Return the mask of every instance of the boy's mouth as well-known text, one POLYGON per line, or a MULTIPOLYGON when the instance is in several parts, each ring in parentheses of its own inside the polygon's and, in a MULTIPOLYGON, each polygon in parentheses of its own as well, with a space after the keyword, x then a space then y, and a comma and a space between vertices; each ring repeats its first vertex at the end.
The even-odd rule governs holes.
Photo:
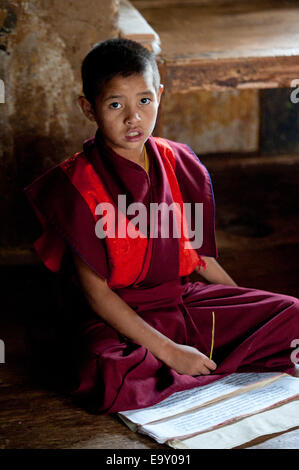
POLYGON ((143 137, 144 133, 139 129, 133 129, 135 130, 130 130, 130 131, 126 133, 125 137, 127 141, 137 141, 141 139, 143 137))

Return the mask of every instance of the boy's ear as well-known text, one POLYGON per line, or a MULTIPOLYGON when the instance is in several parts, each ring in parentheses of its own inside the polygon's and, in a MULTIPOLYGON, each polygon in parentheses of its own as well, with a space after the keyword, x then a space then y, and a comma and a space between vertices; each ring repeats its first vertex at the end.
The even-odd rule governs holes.
POLYGON ((85 96, 79 96, 78 99, 78 103, 86 117, 91 121, 93 122, 97 119, 95 119, 95 114, 93 108, 91 104, 86 98, 85 96))
POLYGON ((158 96, 158 102, 160 105, 161 96, 164 89, 164 85, 162 84, 159 85, 158 96))

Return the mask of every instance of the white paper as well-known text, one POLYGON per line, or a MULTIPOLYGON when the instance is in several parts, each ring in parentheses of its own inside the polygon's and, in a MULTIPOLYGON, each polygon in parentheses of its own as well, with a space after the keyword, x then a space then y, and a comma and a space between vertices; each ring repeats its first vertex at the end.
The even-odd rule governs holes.
MULTIPOLYGON (((229 449, 242 445, 246 448, 254 448, 265 447, 261 444, 252 447, 244 445, 259 437, 283 432, 298 426, 299 414, 299 400, 297 399, 281 406, 259 413, 236 422, 216 429, 208 432, 205 432, 183 440, 171 440, 166 443, 171 447, 181 449, 229 449)), ((274 448, 275 438, 267 441, 272 449, 274 448)), ((293 448, 289 445, 284 448, 293 448)))
POLYGON ((126 411, 118 413, 134 423, 142 425, 164 418, 173 416, 186 411, 191 408, 202 406, 212 400, 223 397, 225 395, 237 392, 242 393, 242 388, 276 377, 278 378, 286 375, 285 374, 277 373, 235 373, 225 377, 211 384, 190 389, 185 391, 177 392, 161 402, 155 405, 143 409, 126 411))
MULTIPOLYGON (((160 443, 179 437, 186 437, 196 433, 202 432, 215 426, 223 424, 237 418, 251 414, 256 413, 285 400, 293 398, 299 394, 299 382, 297 378, 289 376, 284 376, 279 380, 261 388, 255 389, 244 394, 238 395, 228 399, 199 409, 192 412, 168 419, 159 423, 143 425, 139 430, 142 433, 149 435, 160 443)), ((298 417, 298 426, 299 424, 299 415, 298 417)))

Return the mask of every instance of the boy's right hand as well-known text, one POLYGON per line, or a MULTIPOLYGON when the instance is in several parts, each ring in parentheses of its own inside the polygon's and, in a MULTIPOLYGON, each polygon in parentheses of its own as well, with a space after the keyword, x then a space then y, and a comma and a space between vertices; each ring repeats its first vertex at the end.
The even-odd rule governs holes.
POLYGON ((215 362, 211 360, 205 355, 193 347, 176 343, 171 345, 171 349, 168 352, 167 357, 163 360, 168 366, 172 368, 177 372, 181 374, 185 374, 193 376, 198 375, 208 375, 218 367, 215 362))

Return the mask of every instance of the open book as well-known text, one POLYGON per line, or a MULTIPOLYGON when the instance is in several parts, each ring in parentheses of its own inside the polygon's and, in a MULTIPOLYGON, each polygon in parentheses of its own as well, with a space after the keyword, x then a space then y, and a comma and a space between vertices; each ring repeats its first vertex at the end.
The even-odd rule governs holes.
MULTIPOLYGON (((210 431, 264 411, 272 409, 299 397, 299 379, 283 373, 234 373, 208 385, 176 393, 157 404, 143 409, 120 412, 118 415, 130 429, 148 435, 159 443, 166 443, 170 445, 174 441, 185 439, 210 431)), ((295 425, 299 426, 299 414, 295 425)))

